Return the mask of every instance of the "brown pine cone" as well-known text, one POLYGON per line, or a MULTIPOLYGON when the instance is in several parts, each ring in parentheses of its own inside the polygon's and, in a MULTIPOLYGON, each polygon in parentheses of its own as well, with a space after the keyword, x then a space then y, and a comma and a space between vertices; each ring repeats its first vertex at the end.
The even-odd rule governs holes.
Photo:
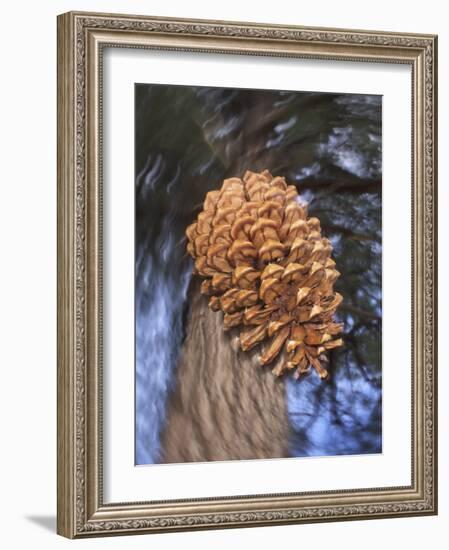
POLYGON ((221 189, 207 193, 202 211, 195 222, 186 229, 188 239, 187 250, 195 260, 195 272, 204 278, 200 292, 209 296, 209 307, 214 311, 224 312, 224 330, 240 327, 240 342, 242 350, 246 351, 271 338, 271 342, 260 358, 261 365, 271 363, 283 349, 287 359, 272 370, 277 377, 294 368, 296 378, 313 367, 323 379, 329 376, 322 363, 327 361, 326 351, 343 345, 342 339, 335 337, 342 332, 343 325, 333 321, 334 314, 343 297, 332 289, 339 274, 331 257, 332 245, 322 234, 318 218, 308 218, 306 206, 299 201, 296 187, 286 184, 284 177, 273 177, 267 169, 261 173, 247 171, 243 178, 231 178, 224 181, 221 189))

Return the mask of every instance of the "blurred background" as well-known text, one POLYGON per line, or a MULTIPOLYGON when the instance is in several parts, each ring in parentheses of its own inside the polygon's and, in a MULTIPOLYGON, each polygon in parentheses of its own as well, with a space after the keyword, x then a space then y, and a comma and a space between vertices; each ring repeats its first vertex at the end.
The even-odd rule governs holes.
POLYGON ((135 88, 136 250, 136 464, 157 463, 160 451, 160 434, 165 420, 167 397, 176 380, 176 362, 182 343, 188 304, 186 298, 191 276, 192 264, 185 252, 184 230, 197 216, 207 191, 220 187, 223 178, 242 175, 247 168, 257 172, 268 168, 272 174, 284 176, 309 204, 309 214, 320 218, 323 234, 331 240, 338 269, 342 274, 335 288, 345 297, 338 314, 344 325, 344 347, 329 354, 331 379, 325 384, 313 373, 299 380, 286 378, 286 397, 291 428, 290 455, 295 456, 377 453, 382 451, 381 412, 382 408, 381 334, 382 300, 382 147, 382 100, 381 96, 214 88, 137 84, 135 88))

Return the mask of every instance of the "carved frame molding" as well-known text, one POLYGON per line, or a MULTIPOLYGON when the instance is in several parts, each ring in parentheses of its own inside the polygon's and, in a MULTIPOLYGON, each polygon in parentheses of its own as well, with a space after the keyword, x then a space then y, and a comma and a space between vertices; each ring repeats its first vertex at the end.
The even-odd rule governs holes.
POLYGON ((436 114, 437 36, 208 21, 181 20, 135 16, 70 12, 58 17, 58 533, 71 538, 99 535, 233 527, 433 514, 437 513, 436 364, 436 249, 436 114), (102 53, 103 47, 125 47, 324 59, 409 64, 412 69, 413 244, 412 263, 413 291, 413 355, 411 486, 311 493, 230 497, 159 502, 102 504, 102 387, 102 257, 101 117, 102 53))

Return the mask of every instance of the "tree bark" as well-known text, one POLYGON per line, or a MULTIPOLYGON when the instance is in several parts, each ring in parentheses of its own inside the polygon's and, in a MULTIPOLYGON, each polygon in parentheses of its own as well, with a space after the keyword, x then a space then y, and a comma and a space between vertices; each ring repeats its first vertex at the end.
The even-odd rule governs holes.
POLYGON ((176 385, 169 399, 166 424, 162 437, 163 456, 161 462, 167 463, 288 457, 289 424, 287 415, 284 382, 273 375, 269 369, 258 364, 259 350, 244 353, 238 349, 238 331, 223 332, 222 314, 209 311, 206 298, 200 294, 198 278, 194 276, 189 293, 190 312, 187 322, 187 333, 179 358, 176 376, 176 385))

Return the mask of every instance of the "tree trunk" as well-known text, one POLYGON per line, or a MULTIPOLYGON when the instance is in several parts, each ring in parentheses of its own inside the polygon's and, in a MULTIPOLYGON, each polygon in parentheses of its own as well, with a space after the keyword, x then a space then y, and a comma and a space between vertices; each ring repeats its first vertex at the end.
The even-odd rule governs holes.
POLYGON ((207 299, 200 294, 198 277, 193 277, 189 293, 190 309, 185 340, 179 358, 176 377, 176 385, 169 399, 166 424, 162 439, 163 456, 161 461, 167 463, 220 460, 268 458, 279 458, 288 456, 289 425, 287 417, 284 382, 273 375, 269 369, 258 364, 259 350, 245 352, 239 351, 236 331, 223 332, 222 314, 213 312, 207 306, 207 299))

